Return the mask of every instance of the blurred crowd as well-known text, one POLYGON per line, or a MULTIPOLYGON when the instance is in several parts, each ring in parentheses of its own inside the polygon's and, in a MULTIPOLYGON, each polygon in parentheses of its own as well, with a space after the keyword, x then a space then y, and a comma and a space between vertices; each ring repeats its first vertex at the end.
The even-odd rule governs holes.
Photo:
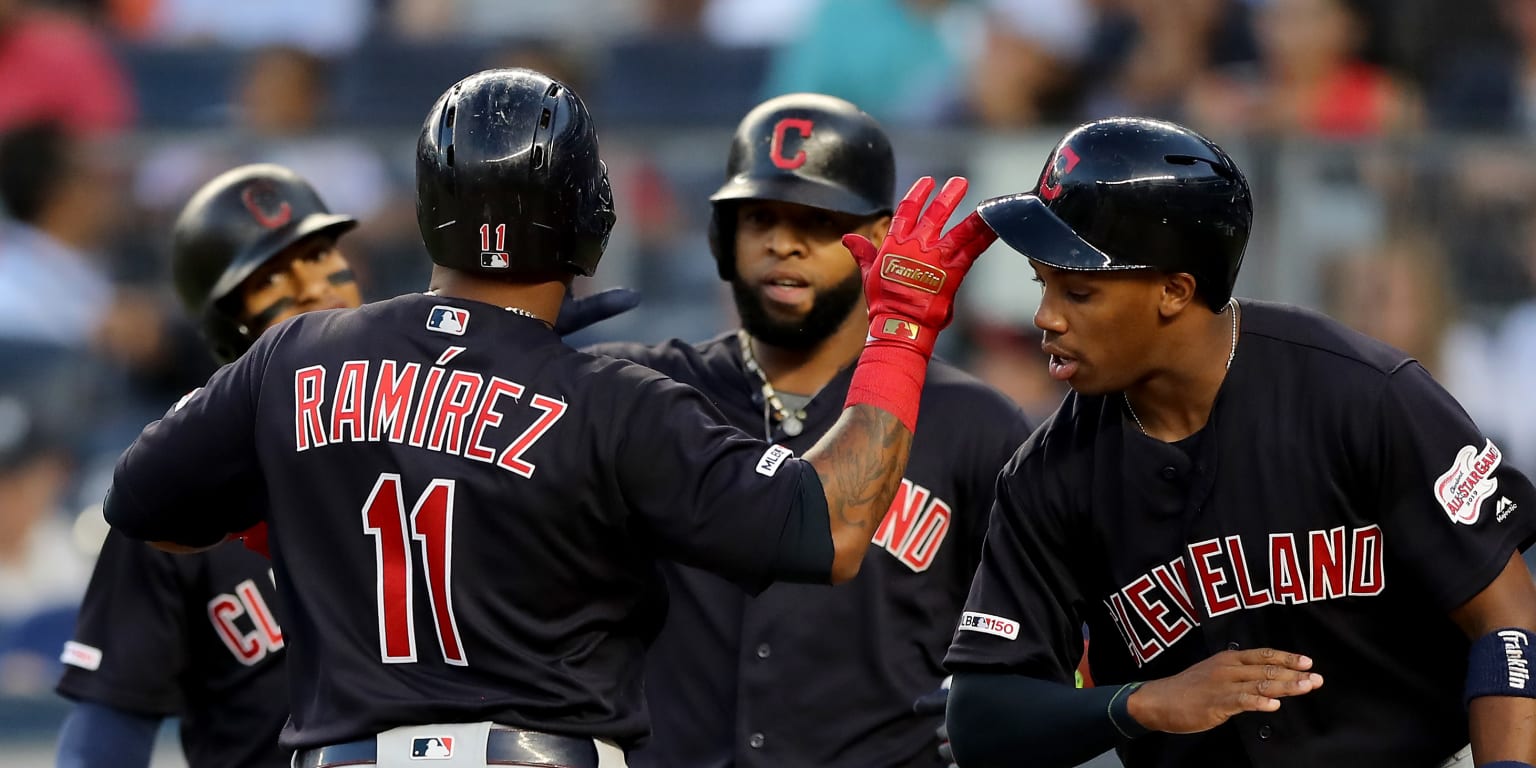
MULTIPOLYGON (((171 220, 197 186, 239 162, 276 161, 312 180, 332 209, 363 221, 348 250, 370 299, 425 288, 427 260, 415 236, 412 178, 415 133, 433 97, 462 76, 489 66, 534 66, 567 81, 592 104, 614 176, 620 225, 594 285, 638 287, 645 304, 573 341, 701 339, 726 326, 730 304, 705 244, 706 192, 720 182, 730 127, 755 102, 780 92, 819 91, 850 99, 880 119, 896 138, 899 175, 967 173, 976 199, 1031 188, 1048 148, 1068 125, 1109 114, 1137 114, 1185 121, 1231 149, 1249 173, 1258 197, 1257 235, 1239 294, 1306 303, 1417 355, 1524 468, 1536 471, 1536 399, 1525 394, 1536 373, 1536 72, 1536 0, 753 0, 0 0, 0 528, 0 694, 45 694, 103 530, 98 507, 118 451, 214 367, 168 288, 166 247, 171 220)), ((997 249, 965 288, 958 323, 943 351, 1041 417, 1063 394, 1046 376, 1031 320, 1038 294, 1023 263, 997 249)))

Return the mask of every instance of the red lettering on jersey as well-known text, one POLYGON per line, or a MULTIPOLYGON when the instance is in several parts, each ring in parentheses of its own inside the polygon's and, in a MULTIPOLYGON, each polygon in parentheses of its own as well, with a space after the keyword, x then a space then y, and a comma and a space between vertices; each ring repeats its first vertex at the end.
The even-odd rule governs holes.
POLYGON ((1127 586, 1122 590, 1130 604, 1157 635, 1163 646, 1168 647, 1176 642, 1193 627, 1180 616, 1170 623, 1167 618, 1171 611, 1162 600, 1147 597, 1147 593, 1156 588, 1152 577, 1144 574, 1127 586))
POLYGON ((1383 534, 1379 526, 1373 525, 1353 531, 1353 544, 1351 552, 1351 575, 1349 596, 1377 596, 1384 590, 1384 549, 1383 534))
POLYGON ((479 373, 455 370, 450 376, 443 392, 443 396, 438 407, 428 448, 457 455, 461 452, 464 427, 474 409, 483 385, 483 380, 479 373))
POLYGON ((1227 576, 1220 566, 1212 564, 1210 559, 1222 553, 1221 543, 1216 538, 1189 545, 1189 550, 1195 573, 1196 581, 1200 584, 1208 616, 1212 617, 1222 615, 1240 608, 1240 603, 1234 595, 1224 594, 1217 589, 1228 582, 1227 576))
POLYGON ((339 375, 331 422, 330 436, 333 441, 339 442, 343 440, 343 427, 351 428, 351 441, 358 441, 364 438, 364 412, 367 407, 365 400, 365 383, 369 365, 368 361, 346 361, 339 375))
POLYGON ((1233 569, 1238 595, 1244 609, 1256 608, 1271 604, 1274 600, 1267 589, 1254 590, 1252 584, 1240 536, 1227 536, 1225 540, 1228 557, 1233 569))
POLYGON ((219 594, 212 598, 207 605, 208 614, 217 634, 234 656, 245 666, 254 665, 270 653, 283 648, 282 633, 252 580, 246 580, 235 586, 235 594, 219 594), (254 626, 248 633, 235 623, 241 616, 249 616, 254 626))
POLYGON ((409 441, 409 446, 422 447, 424 443, 432 409, 444 372, 443 368, 433 367, 428 370, 422 391, 415 401, 416 413, 409 441))
POLYGON ((237 585, 236 591, 247 612, 253 619, 263 635, 264 645, 268 651, 284 648, 284 638, 282 632, 255 583, 250 579, 237 585))
POLYGON ((468 458, 488 463, 494 462, 496 456, 495 451, 484 446, 481 442, 485 429, 500 426, 504 415, 495 409, 496 401, 502 396, 509 396, 515 399, 520 398, 525 389, 522 385, 497 377, 493 377, 481 402, 470 430, 463 455, 468 458))
POLYGON ((804 165, 807 160, 807 154, 803 149, 799 150, 792 156, 786 156, 783 151, 787 131, 793 130, 806 139, 810 138, 813 128, 813 121, 801 118, 784 118, 775 124, 772 135, 769 158, 776 167, 787 170, 794 170, 804 165))
POLYGON ((387 441, 404 444, 411 397, 421 365, 415 362, 407 364, 397 372, 398 363, 393 360, 383 360, 379 369, 371 411, 368 440, 378 441, 388 430, 387 441))
POLYGON ((522 459, 522 455, 528 450, 563 416, 568 406, 563 402, 541 395, 535 395, 530 405, 545 412, 504 451, 498 460, 498 465, 523 477, 530 478, 536 468, 535 465, 522 459))
POLYGON ((935 497, 924 512, 920 524, 908 539, 897 559, 915 572, 923 572, 929 567, 940 548, 950 526, 952 511, 946 503, 935 497))
POLYGON ((296 433, 296 451, 305 451, 312 446, 319 447, 326 445, 327 439, 319 409, 324 399, 325 370, 323 366, 312 366, 295 371, 296 433))
POLYGON ((1149 642, 1143 642, 1139 637, 1134 626, 1131 622, 1120 593, 1110 594, 1110 599, 1112 613, 1116 618, 1116 623, 1121 626, 1122 634, 1125 638, 1138 666, 1142 666, 1160 653, 1162 649, 1155 641, 1149 642))
POLYGON ((1189 622, 1196 626, 1200 626, 1201 620, 1190 599, 1187 584, 1187 571, 1183 558, 1178 558, 1166 565, 1154 567, 1153 574, 1166 593, 1176 604, 1189 622))
POLYGON ((911 535, 922 512, 927 506, 930 494, 928 489, 903 478, 891 505, 872 539, 872 544, 883 547, 893 554, 898 553, 911 535))
POLYGON ((1302 572, 1294 536, 1289 533, 1270 535, 1270 564, 1272 592, 1276 603, 1302 604, 1308 601, 1305 578, 1302 572))
POLYGON ((1311 601, 1346 596, 1347 548, 1346 529, 1342 526, 1325 531, 1309 531, 1311 601))

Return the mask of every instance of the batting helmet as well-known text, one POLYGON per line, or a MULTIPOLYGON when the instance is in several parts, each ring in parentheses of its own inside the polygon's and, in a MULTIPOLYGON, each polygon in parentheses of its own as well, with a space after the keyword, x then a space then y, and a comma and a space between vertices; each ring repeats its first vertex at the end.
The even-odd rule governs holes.
POLYGON ((1135 118, 1112 118, 1088 123, 1069 132, 1050 154, 1034 192, 987 199, 977 211, 1005 243, 1031 259, 1060 269, 1085 271, 1143 269, 1190 273, 1195 278, 1198 292, 1214 311, 1220 311, 1230 299, 1252 225, 1252 201, 1247 181, 1228 154, 1205 137, 1174 123, 1135 118))
POLYGON ((305 180, 287 168, 272 164, 252 164, 226 171, 200 188, 180 212, 172 232, 172 271, 175 288, 186 310, 197 322, 216 359, 228 363, 243 353, 263 330, 248 327, 241 321, 241 309, 231 299, 237 287, 271 258, 306 237, 323 234, 335 237, 355 227, 355 218, 331 213, 314 190, 305 180))
POLYGON ((722 280, 734 277, 735 203, 744 200, 765 200, 787 202, 859 216, 872 216, 891 212, 894 199, 894 157, 889 139, 876 120, 848 101, 826 95, 805 93, 779 96, 754 107, 740 122, 732 139, 725 183, 713 194, 709 238, 722 280))
POLYGON ((448 89, 434 104, 424 122, 417 146, 417 213, 420 232, 434 264, 505 279, 536 278, 565 273, 591 276, 599 262, 616 218, 606 167, 600 159, 594 122, 578 94, 544 74, 525 69, 496 69, 473 74, 448 89))

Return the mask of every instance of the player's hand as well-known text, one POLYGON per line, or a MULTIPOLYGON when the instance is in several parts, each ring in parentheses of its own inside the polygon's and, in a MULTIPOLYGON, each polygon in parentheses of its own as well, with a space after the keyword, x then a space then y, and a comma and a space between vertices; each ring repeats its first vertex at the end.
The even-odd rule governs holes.
POLYGON ((938 332, 948 325, 953 313, 953 298, 974 259, 996 239, 996 234, 973 212, 943 236, 942 229, 965 194, 969 183, 962 177, 951 177, 926 210, 922 210, 936 183, 930 176, 919 179, 896 207, 886 237, 878 251, 869 240, 857 234, 844 235, 843 243, 860 265, 869 312, 871 342, 898 342, 930 356, 938 332))
POLYGON ((918 698, 913 705, 913 712, 919 715, 930 715, 937 714, 941 716, 941 721, 934 733, 937 743, 937 754, 947 768, 956 768, 946 725, 942 718, 946 710, 950 679, 946 678, 941 687, 918 698))
POLYGON ((558 336, 566 336, 633 309, 640 304, 640 293, 626 288, 613 288, 589 296, 578 298, 568 289, 558 317, 553 327, 558 336))
POLYGON ((1309 657, 1268 648, 1238 651, 1223 651, 1174 676, 1148 682, 1132 693, 1127 702, 1131 716, 1149 730, 1179 734, 1203 732, 1222 724, 1233 715, 1250 711, 1273 712, 1280 708, 1282 698, 1304 695, 1322 686, 1323 677, 1310 671, 1313 662, 1309 657))

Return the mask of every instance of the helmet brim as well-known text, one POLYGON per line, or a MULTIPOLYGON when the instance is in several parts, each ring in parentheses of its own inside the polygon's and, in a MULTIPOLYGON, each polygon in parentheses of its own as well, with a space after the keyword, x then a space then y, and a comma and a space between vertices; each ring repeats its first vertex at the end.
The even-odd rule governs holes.
POLYGON ((301 220, 290 229, 274 231, 271 237, 264 238, 238 257, 221 276, 209 293, 210 305, 229 295, 247 278, 278 253, 308 237, 321 234, 326 234, 336 237, 354 228, 358 223, 356 219, 346 215, 323 213, 313 213, 301 220))
POLYGON ((838 186, 798 176, 789 176, 773 178, 757 178, 741 175, 727 181, 709 198, 712 203, 761 200, 791 203, 858 216, 871 216, 890 213, 892 209, 889 203, 869 200, 838 186))
POLYGON ((987 199, 978 206, 977 213, 1005 244, 1030 259, 1060 269, 1072 271, 1109 271, 1151 269, 1151 265, 1125 262, 1103 252, 1083 239, 1049 209, 1041 198, 1030 192, 987 199))

